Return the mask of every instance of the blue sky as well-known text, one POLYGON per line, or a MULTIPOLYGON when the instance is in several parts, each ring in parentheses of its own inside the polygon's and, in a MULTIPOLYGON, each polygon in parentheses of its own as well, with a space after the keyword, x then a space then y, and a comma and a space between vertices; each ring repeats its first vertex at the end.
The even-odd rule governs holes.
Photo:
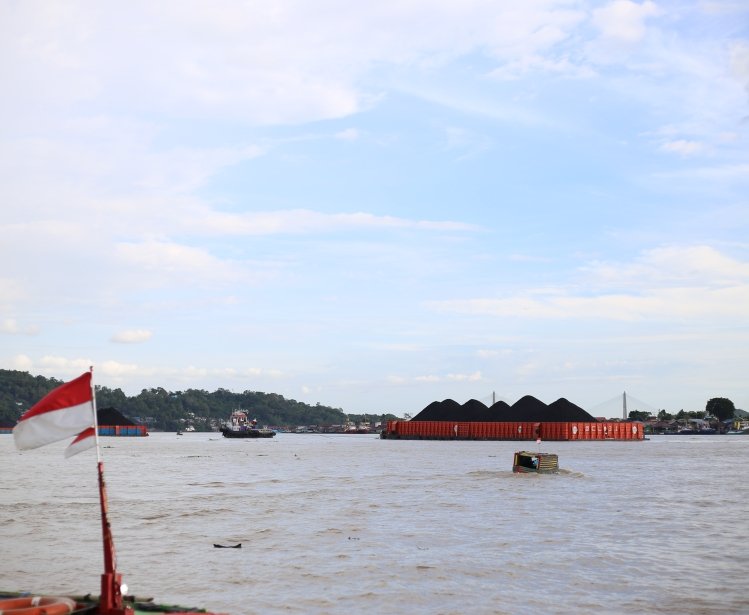
POLYGON ((0 219, 0 367, 68 380, 94 365, 96 383, 137 395, 143 388, 265 391, 350 412, 416 413, 435 399, 515 400, 528 393, 548 403, 562 396, 589 410, 626 391, 652 409, 701 410, 711 397, 730 397, 738 407, 749 408, 749 5, 741 0, 645 1, 383 1, 367 6, 338 1, 62 3, 0 1, 1 82, 0 219))

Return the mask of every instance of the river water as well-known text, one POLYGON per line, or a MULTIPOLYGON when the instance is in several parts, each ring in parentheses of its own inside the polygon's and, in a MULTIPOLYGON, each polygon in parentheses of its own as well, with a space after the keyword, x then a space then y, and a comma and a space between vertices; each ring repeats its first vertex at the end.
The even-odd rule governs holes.
MULTIPOLYGON (((656 436, 641 442, 544 442, 540 450, 559 454, 560 475, 514 475, 511 470, 513 452, 522 448, 538 449, 536 442, 395 441, 364 435, 280 434, 272 440, 229 440, 214 434, 153 434, 147 438, 101 438, 110 513, 120 571, 132 594, 239 615, 275 613, 574 614, 684 614, 749 612, 749 554, 746 525, 749 518, 749 436, 656 436), (214 548, 240 543, 240 549, 214 548)), ((15 450, 12 436, 0 436, 0 588, 48 593, 98 593, 103 564, 94 449, 65 460, 63 442, 23 453, 15 450)))

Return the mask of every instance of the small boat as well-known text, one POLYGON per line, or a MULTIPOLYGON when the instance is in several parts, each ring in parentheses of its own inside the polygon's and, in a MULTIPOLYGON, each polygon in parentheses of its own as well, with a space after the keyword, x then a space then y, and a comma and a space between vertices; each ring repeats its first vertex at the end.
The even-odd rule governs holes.
MULTIPOLYGON (((100 598, 91 594, 62 596, 56 595, 42 595, 26 592, 12 592, 0 590, 0 613, 6 613, 10 615, 17 612, 24 615, 101 615, 105 613, 100 602, 100 598)), ((197 607, 161 604, 157 603, 151 598, 141 598, 130 596, 122 596, 122 608, 114 610, 135 615, 148 613, 149 615, 170 614, 201 613, 207 615, 211 615, 208 611, 197 607)))
POLYGON ((257 419, 248 420, 247 413, 242 410, 236 410, 232 412, 229 420, 221 429, 223 436, 229 438, 273 438, 277 433, 271 429, 257 427, 257 419))
POLYGON ((518 473, 559 473, 558 459, 558 455, 549 453, 523 451, 519 451, 514 454, 513 468, 513 472, 518 473))
POLYGON ((371 434, 372 432, 368 423, 355 423, 349 420, 348 419, 344 425, 343 433, 348 434, 371 434))

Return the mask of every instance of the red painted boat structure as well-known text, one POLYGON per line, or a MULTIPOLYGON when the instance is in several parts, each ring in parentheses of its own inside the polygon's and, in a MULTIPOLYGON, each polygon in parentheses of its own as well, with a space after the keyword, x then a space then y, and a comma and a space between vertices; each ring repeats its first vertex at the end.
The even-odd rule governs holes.
POLYGON ((643 424, 637 422, 485 422, 390 420, 381 434, 381 438, 386 439, 455 440, 535 440, 540 439, 547 441, 601 440, 644 440, 643 424))

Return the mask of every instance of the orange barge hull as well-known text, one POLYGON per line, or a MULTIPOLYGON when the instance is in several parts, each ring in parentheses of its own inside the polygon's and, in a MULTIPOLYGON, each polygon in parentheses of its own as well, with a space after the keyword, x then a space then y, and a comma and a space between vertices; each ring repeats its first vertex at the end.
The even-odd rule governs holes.
POLYGON ((406 421, 390 420, 381 435, 382 439, 464 440, 532 440, 541 439, 547 441, 592 440, 644 440, 643 424, 631 422, 471 422, 449 421, 406 421))

